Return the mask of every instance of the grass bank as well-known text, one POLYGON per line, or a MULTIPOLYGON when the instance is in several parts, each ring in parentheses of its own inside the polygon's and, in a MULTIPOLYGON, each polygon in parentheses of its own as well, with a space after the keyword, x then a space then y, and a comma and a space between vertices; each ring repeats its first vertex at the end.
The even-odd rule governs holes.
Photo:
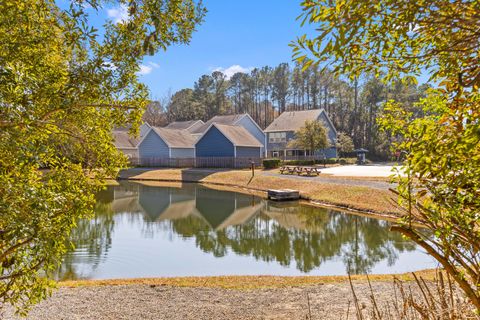
POLYGON ((396 204, 395 198, 390 191, 371 188, 363 186, 351 186, 343 184, 323 183, 313 180, 304 180, 262 175, 258 172, 252 179, 250 170, 227 170, 223 171, 215 170, 171 169, 132 169, 121 172, 119 178, 124 179, 142 181, 187 182, 194 182, 222 186, 235 187, 263 193, 269 189, 285 188, 299 190, 302 198, 321 205, 329 205, 344 209, 351 209, 366 213, 375 214, 387 217, 397 217, 400 211, 396 204))
MULTIPOLYGON (((348 282, 348 276, 272 276, 260 275, 258 276, 219 276, 155 278, 118 279, 104 280, 77 280, 61 281, 57 284, 61 287, 78 287, 128 285, 144 285, 157 286, 188 287, 214 288, 243 290, 258 289, 266 289, 296 287, 301 287, 331 283, 348 282)), ((372 282, 380 281, 385 282, 391 281, 395 278, 405 281, 414 281, 414 276, 410 273, 404 273, 402 274, 385 274, 369 275, 368 279, 372 282)), ((421 270, 414 273, 426 280, 433 280, 436 274, 436 270, 421 270)), ((356 282, 367 282, 367 275, 351 275, 352 280, 356 282)))

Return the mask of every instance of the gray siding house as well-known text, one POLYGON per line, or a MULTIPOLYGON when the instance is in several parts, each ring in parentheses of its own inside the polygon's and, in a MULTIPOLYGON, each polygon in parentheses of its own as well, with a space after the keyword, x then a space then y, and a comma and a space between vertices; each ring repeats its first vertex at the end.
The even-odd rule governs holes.
POLYGON ((146 134, 150 130, 151 126, 145 122, 140 126, 139 131, 139 139, 134 137, 130 136, 128 127, 124 127, 113 130, 112 134, 114 142, 115 147, 126 155, 130 158, 138 158, 138 150, 137 146, 139 142, 146 134))
POLYGON ((124 153, 127 157, 132 158, 137 158, 138 156, 137 143, 138 145, 139 140, 130 136, 128 130, 124 129, 117 129, 112 132, 115 147, 120 151, 124 153))
POLYGON ((337 154, 335 145, 337 137, 337 132, 333 124, 324 109, 313 109, 315 110, 295 111, 284 112, 277 118, 265 129, 265 133, 267 136, 267 157, 293 157, 291 158, 309 155, 309 151, 290 148, 288 146, 289 142, 295 138, 295 132, 304 126, 305 122, 314 120, 319 121, 327 128, 329 140, 331 147, 322 150, 318 150, 313 154, 332 158, 337 157, 337 154))
POLYGON ((195 153, 197 158, 206 157, 241 158, 253 158, 257 159, 263 156, 262 152, 263 144, 258 141, 255 137, 242 126, 235 126, 213 123, 203 134, 198 140, 195 145, 195 153))
POLYGON ((208 130, 213 123, 217 124, 233 126, 240 126, 247 130, 262 146, 261 149, 262 155, 264 155, 265 149, 265 134, 258 124, 253 120, 249 114, 237 114, 235 115, 228 115, 216 116, 211 119, 201 126, 196 129, 191 131, 191 133, 199 137, 203 134, 208 130))
POLYGON ((178 130, 156 127, 152 127, 149 131, 138 144, 138 153, 141 162, 147 163, 155 159, 191 158, 195 158, 195 149, 194 145, 197 140, 186 130, 178 130))

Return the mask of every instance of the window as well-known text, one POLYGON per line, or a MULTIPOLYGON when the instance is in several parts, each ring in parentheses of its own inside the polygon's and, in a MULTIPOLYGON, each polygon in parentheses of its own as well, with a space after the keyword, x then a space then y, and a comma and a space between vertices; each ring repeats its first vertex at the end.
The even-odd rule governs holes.
POLYGON ((269 142, 272 143, 279 143, 286 142, 286 132, 271 132, 273 133, 269 133, 269 142))

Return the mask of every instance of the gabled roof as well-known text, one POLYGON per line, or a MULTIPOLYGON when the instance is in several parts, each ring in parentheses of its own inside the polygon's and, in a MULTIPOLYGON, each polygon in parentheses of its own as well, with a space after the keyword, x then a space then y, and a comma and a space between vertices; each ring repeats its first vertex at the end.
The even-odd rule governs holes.
POLYGON ((209 120, 203 125, 191 131, 192 133, 196 134, 200 134, 206 132, 209 127, 214 123, 228 125, 235 125, 238 121, 247 116, 247 114, 235 114, 233 115, 219 115, 215 116, 209 120))
POLYGON ((194 130, 199 127, 203 125, 205 123, 201 120, 193 120, 189 121, 176 121, 169 124, 164 128, 170 129, 185 130, 194 130))
POLYGON ((114 130, 112 133, 114 140, 114 144, 116 148, 121 149, 135 149, 139 143, 139 139, 134 138, 129 135, 128 131, 124 130, 125 129, 121 129, 119 130, 114 130))
POLYGON ((216 127, 234 146, 247 147, 263 147, 263 145, 243 127, 241 126, 221 125, 223 124, 214 123, 210 125, 210 126, 197 141, 197 142, 209 131, 211 127, 216 127))
MULTIPOLYGON (((286 131, 296 131, 304 126, 305 122, 308 121, 317 120, 322 113, 325 112, 324 109, 315 109, 311 110, 297 111, 292 111, 284 112, 277 118, 264 130, 265 132, 286 131)), ((331 122, 327 115, 328 122, 331 122)), ((330 123, 333 126, 334 125, 330 123)))
POLYGON ((193 148, 196 142, 196 138, 190 134, 190 132, 186 130, 179 130, 155 127, 150 128, 167 144, 169 148, 193 148))

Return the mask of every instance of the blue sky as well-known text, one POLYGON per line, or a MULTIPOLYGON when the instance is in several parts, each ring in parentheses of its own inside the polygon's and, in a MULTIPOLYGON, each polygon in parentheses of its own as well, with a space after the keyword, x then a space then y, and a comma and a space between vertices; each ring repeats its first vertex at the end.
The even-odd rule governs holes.
MULTIPOLYGON (((193 87, 195 81, 202 75, 218 70, 230 75, 237 71, 247 72, 255 67, 270 66, 275 66, 283 62, 292 63, 292 51, 288 44, 299 36, 306 33, 311 35, 315 33, 314 28, 308 25, 301 27, 300 21, 296 19, 302 12, 300 4, 302 0, 204 0, 204 4, 208 11, 204 21, 193 34, 190 45, 176 45, 171 47, 165 52, 160 52, 154 56, 149 56, 145 58, 141 67, 140 78, 150 89, 152 99, 161 99, 169 92, 173 93, 183 88, 193 87)), ((127 17, 126 9, 117 5, 103 8, 98 12, 93 13, 93 24, 100 29, 105 19, 110 19, 115 22, 127 17)), ((429 77, 423 73, 419 78, 419 83, 425 83, 429 77)), ((57 0, 62 7, 68 5, 68 0, 57 0)))
MULTIPOLYGON (((152 57, 145 57, 141 80, 149 86, 153 98, 162 98, 169 90, 173 92, 186 87, 193 87, 194 82, 202 75, 209 73, 216 69, 228 71, 239 70, 247 70, 253 67, 260 67, 265 65, 274 66, 282 62, 291 62, 292 51, 288 44, 298 36, 306 32, 307 27, 301 28, 300 22, 295 19, 301 13, 300 0, 205 0, 204 4, 208 11, 204 22, 193 35, 190 45, 174 46, 152 57)), ((112 18, 115 14, 120 12, 110 11, 112 18)))

